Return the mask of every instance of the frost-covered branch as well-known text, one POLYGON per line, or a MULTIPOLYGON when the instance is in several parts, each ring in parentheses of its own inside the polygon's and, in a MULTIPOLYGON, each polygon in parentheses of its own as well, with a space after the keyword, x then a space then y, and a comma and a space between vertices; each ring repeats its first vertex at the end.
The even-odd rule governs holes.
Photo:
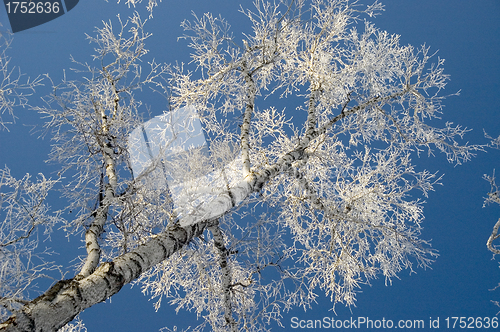
POLYGON ((36 87, 42 85, 42 77, 37 77, 31 81, 29 77, 25 79, 19 68, 13 67, 9 64, 11 60, 7 53, 8 50, 12 41, 12 36, 7 32, 2 32, 0 35, 0 129, 8 129, 7 125, 15 122, 16 117, 14 113, 14 108, 19 107, 24 107, 28 105, 28 97, 34 93, 36 87))
POLYGON ((250 173, 250 152, 249 137, 250 123, 254 108, 255 94, 256 92, 255 83, 253 80, 251 73, 249 73, 247 67, 246 62, 243 62, 242 67, 242 73, 245 78, 247 93, 247 98, 243 120, 241 127, 241 148, 242 154, 243 172, 243 176, 247 177, 250 173))
POLYGON ((41 173, 35 182, 31 181, 31 176, 27 174, 24 178, 19 180, 11 176, 9 168, 0 170, 0 283, 0 320, 6 319, 8 312, 12 313, 28 302, 29 297, 34 291, 34 281, 41 278, 47 278, 46 272, 58 268, 46 258, 51 254, 50 250, 41 250, 37 248, 41 236, 49 237, 53 228, 60 220, 59 215, 50 213, 46 200, 49 190, 59 181, 46 179, 41 173))
POLYGON ((231 297, 232 279, 232 274, 231 269, 229 264, 228 266, 228 251, 226 247, 223 235, 221 231, 218 223, 215 225, 208 228, 212 232, 214 240, 214 245, 217 249, 219 257, 219 265, 221 269, 222 279, 222 286, 224 309, 224 318, 227 324, 229 325, 232 332, 237 331, 237 324, 233 317, 232 301, 231 297))
MULTIPOLYGON (((484 179, 490 183, 491 187, 490 191, 487 198, 485 200, 485 204, 491 203, 495 203, 500 204, 500 190, 496 183, 495 172, 494 170, 491 176, 484 175, 484 179)), ((500 217, 494 226, 491 234, 487 241, 487 248, 495 254, 500 254, 500 249, 496 248, 496 246, 492 243, 500 237, 500 232, 499 234, 500 226, 500 217)), ((485 133, 486 138, 491 139, 490 146, 495 149, 500 149, 500 136, 494 139, 485 133)))
MULTIPOLYGON (((156 0, 148 0, 147 3, 146 8, 150 14, 150 18, 154 17, 153 16, 153 12, 154 8, 158 6, 158 1, 156 0)), ((138 5, 142 3, 142 0, 124 0, 124 2, 129 8, 131 7, 136 8, 136 5, 138 5)), ((117 0, 117 3, 120 3, 121 1, 122 0, 117 0)), ((162 1, 163 0, 159 0, 160 4, 162 1)))
POLYGON ((166 66, 150 61, 150 72, 144 76, 141 67, 136 64, 146 53, 145 40, 151 35, 143 31, 144 23, 136 14, 124 23, 118 16, 119 26, 118 32, 114 31, 112 23, 105 23, 103 28, 98 29, 95 37, 87 37, 97 45, 95 59, 100 61, 100 67, 94 68, 87 64, 81 64, 85 70, 79 72, 87 73, 88 77, 83 85, 78 82, 65 79, 62 84, 54 85, 54 93, 47 101, 49 107, 38 108, 39 112, 48 116, 50 120, 46 126, 53 134, 53 140, 57 142, 52 152, 51 160, 63 164, 60 174, 71 173, 75 180, 69 183, 65 195, 71 200, 68 210, 75 211, 78 217, 68 225, 68 230, 86 226, 85 237, 87 256, 78 278, 84 278, 90 275, 98 266, 102 257, 102 235, 111 219, 116 222, 126 240, 121 246, 125 248, 130 247, 127 227, 115 216, 127 213, 115 205, 121 200, 116 197, 118 191, 124 196, 124 189, 133 190, 128 180, 119 178, 119 169, 127 166, 127 147, 128 133, 141 122, 137 109, 142 105, 134 97, 134 92, 146 85, 160 85, 158 78, 166 72, 166 66), (62 111, 50 106, 54 103, 58 104, 62 111))

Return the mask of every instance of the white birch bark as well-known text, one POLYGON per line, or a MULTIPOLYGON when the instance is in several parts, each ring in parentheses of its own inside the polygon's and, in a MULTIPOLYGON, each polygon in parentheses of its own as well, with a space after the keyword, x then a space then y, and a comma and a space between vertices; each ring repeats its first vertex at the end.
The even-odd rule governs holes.
MULTIPOLYGON (((99 205, 95 213, 95 218, 91 225, 87 230, 85 234, 85 239, 87 254, 87 258, 84 265, 76 278, 79 279, 89 276, 96 268, 99 264, 101 253, 101 249, 99 243, 99 238, 104 231, 104 227, 108 217, 108 211, 109 207, 112 203, 114 197, 117 184, 117 177, 115 167, 115 160, 116 155, 112 145, 109 141, 109 126, 108 117, 102 107, 99 113, 101 124, 101 133, 102 137, 99 141, 101 147, 101 151, 105 165, 105 171, 107 182, 101 190, 105 192, 99 194, 103 196, 99 201, 99 205)), ((113 79, 108 76, 109 82, 114 91, 112 118, 116 117, 120 99, 119 99, 113 79)), ((103 185, 103 178, 100 185, 103 185)))
POLYGON ((230 328, 231 332, 235 332, 238 330, 236 321, 233 316, 233 312, 231 295, 232 291, 232 272, 229 264, 228 263, 228 251, 226 247, 223 235, 221 231, 218 223, 215 225, 208 228, 212 232, 214 239, 214 245, 218 251, 219 257, 219 265, 221 269, 222 278, 222 282, 224 310, 224 318, 227 324, 230 328))
POLYGON ((44 294, 32 301, 19 312, 0 325, 0 331, 4 332, 37 331, 56 331, 70 321, 79 313, 91 306, 107 299, 118 292, 124 286, 140 276, 142 272, 163 261, 169 257, 183 246, 187 244, 195 237, 199 236, 210 223, 209 221, 185 228, 175 227, 171 230, 155 237, 133 251, 117 258, 113 261, 104 263, 89 276, 80 280, 72 279, 59 281, 44 294))

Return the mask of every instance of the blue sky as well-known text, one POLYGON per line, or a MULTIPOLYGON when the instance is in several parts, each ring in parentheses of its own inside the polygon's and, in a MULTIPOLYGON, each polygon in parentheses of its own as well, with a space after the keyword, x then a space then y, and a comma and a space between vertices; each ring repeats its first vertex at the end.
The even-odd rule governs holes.
MULTIPOLYGON (((500 280, 500 270, 485 245, 493 225, 500 215, 500 206, 482 207, 490 185, 482 178, 484 174, 491 174, 495 166, 500 173, 500 150, 490 150, 486 153, 480 153, 472 161, 457 167, 446 162, 444 155, 432 157, 423 156, 415 162, 421 167, 444 174, 443 184, 430 194, 424 211, 426 216, 422 237, 429 240, 440 255, 428 270, 416 269, 416 274, 409 275, 409 271, 404 271, 388 287, 381 278, 362 288, 355 307, 348 308, 336 306, 337 319, 364 317, 372 319, 406 320, 440 318, 440 328, 446 327, 445 317, 493 317, 500 309, 492 304, 490 300, 500 300, 500 290, 490 291, 500 280)), ((385 0, 386 12, 372 20, 378 28, 401 35, 401 43, 417 46, 424 43, 446 60, 445 71, 452 77, 444 93, 452 94, 460 90, 460 96, 449 98, 445 103, 443 121, 450 121, 473 129, 465 139, 471 143, 486 144, 483 130, 496 137, 500 134, 500 2, 496 0, 469 1, 465 0, 425 0, 413 1, 385 0)), ((56 83, 60 81, 64 70, 76 67, 70 61, 70 55, 80 62, 91 62, 92 47, 85 38, 85 33, 92 35, 95 27, 103 20, 116 22, 115 15, 120 12, 123 18, 133 13, 125 5, 101 0, 82 1, 71 11, 53 21, 16 34, 9 53, 13 64, 32 77, 48 73, 56 83)), ((200 14, 210 11, 228 19, 236 36, 249 25, 243 15, 237 12, 239 5, 251 6, 251 1, 219 0, 215 1, 187 0, 179 1, 163 0, 146 26, 153 35, 147 44, 152 56, 159 62, 189 62, 189 51, 185 41, 176 41, 181 34, 180 21, 191 17, 191 11, 200 14)), ((88 309, 81 315, 90 331, 157 331, 162 327, 197 325, 195 314, 176 314, 172 307, 164 304, 157 314, 153 310, 153 302, 141 295, 138 288, 126 287, 111 300, 88 309)), ((56 167, 45 163, 50 147, 50 139, 36 139, 42 122, 37 114, 27 109, 19 109, 17 123, 8 127, 10 132, 0 131, 0 166, 8 165, 15 177, 42 172, 50 176, 56 167)), ((326 316, 335 318, 329 300, 322 297, 314 307, 306 313, 299 308, 285 314, 282 321, 287 330, 291 330, 291 319, 321 319, 326 316)), ((55 233, 51 242, 41 243, 59 250, 67 245, 76 246, 78 239, 59 239, 55 233)), ((165 107, 160 100, 148 101, 153 115, 161 114, 165 107)), ((39 89, 30 102, 35 105, 40 102, 40 97, 50 92, 49 87, 39 89)), ((71 260, 74 249, 56 257, 62 264, 71 260)), ((4 6, 0 10, 0 20, 5 30, 9 26, 4 6)), ((62 206, 55 193, 51 197, 50 204, 55 208, 62 206)), ((142 17, 147 17, 146 11, 141 11, 142 17)))

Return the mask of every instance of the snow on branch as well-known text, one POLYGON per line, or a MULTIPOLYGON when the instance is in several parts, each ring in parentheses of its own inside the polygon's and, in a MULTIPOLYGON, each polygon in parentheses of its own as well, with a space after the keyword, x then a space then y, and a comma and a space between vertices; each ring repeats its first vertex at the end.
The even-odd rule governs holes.
MULTIPOLYGON (((491 188, 487 198, 485 200, 484 204, 495 203, 500 204, 500 190, 496 182, 495 171, 494 169, 492 176, 484 175, 484 179, 490 183, 491 188)), ((487 241, 487 249, 496 254, 500 254, 500 249, 498 249, 496 245, 492 243, 500 237, 500 232, 499 234, 500 226, 500 217, 494 226, 491 234, 487 241)), ((494 149, 500 149, 500 136, 494 138, 489 135, 485 131, 485 137, 491 141, 488 146, 494 149)))
POLYGON ((12 37, 9 32, 4 33, 0 33, 0 130, 7 129, 8 131, 7 125, 15 122, 16 117, 14 113, 14 108, 19 107, 24 107, 28 105, 28 97, 34 93, 36 87, 42 85, 42 78, 39 76, 34 79, 24 78, 19 68, 13 67, 10 64, 11 58, 6 54, 12 41, 12 37))
POLYGON ((46 201, 48 193, 58 181, 47 179, 40 173, 36 182, 31 181, 31 176, 28 174, 19 180, 11 176, 9 168, 5 168, 0 171, 0 286, 0 320, 6 319, 8 312, 12 313, 26 303, 34 291, 34 281, 40 278, 48 278, 44 273, 58 268, 51 262, 46 260, 52 251, 38 249, 40 237, 49 237, 53 228, 60 220, 59 215, 51 213, 46 201))

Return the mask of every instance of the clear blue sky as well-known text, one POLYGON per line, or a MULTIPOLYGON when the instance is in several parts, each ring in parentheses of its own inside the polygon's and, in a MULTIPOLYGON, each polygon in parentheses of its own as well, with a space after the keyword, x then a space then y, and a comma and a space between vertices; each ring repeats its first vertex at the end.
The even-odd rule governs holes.
MULTIPOLYGON (((489 189, 489 184, 482 179, 483 174, 491 174, 495 167, 500 175, 500 151, 491 150, 486 153, 481 153, 471 162, 456 167, 447 163, 443 155, 430 158, 424 156, 415 162, 422 166, 445 175, 440 186, 430 194, 426 205, 423 238, 431 240, 440 255, 429 270, 417 269, 415 274, 404 271, 387 287, 383 278, 363 287, 357 299, 356 307, 348 308, 336 306, 337 319, 357 318, 361 316, 376 319, 406 320, 440 318, 441 328, 445 326, 444 318, 453 316, 474 317, 493 317, 500 309, 492 304, 490 300, 500 300, 500 290, 490 291, 500 280, 500 269, 486 248, 485 243, 495 222, 500 216, 500 207, 490 205, 483 209, 483 200, 489 189)), ((439 51, 438 55, 446 59, 445 70, 452 77, 444 93, 451 94, 461 90, 460 96, 448 98, 442 121, 450 121, 474 129, 465 139, 473 143, 486 143, 482 129, 496 137, 500 132, 500 0, 427 0, 411 1, 391 0, 382 2, 387 6, 383 15, 372 20, 378 28, 402 35, 401 42, 417 46, 424 43, 439 51)), ((70 55, 82 62, 90 62, 92 47, 85 38, 85 33, 92 34, 95 26, 101 26, 101 20, 114 20, 118 11, 126 18, 131 12, 125 5, 101 0, 83 0, 70 12, 48 23, 16 34, 9 55, 13 58, 12 62, 30 76, 48 73, 57 84, 64 70, 74 66, 69 59, 70 55)), ((189 62, 187 44, 176 39, 182 32, 179 25, 182 20, 191 16, 191 11, 201 14, 207 11, 222 15, 231 23, 236 37, 248 24, 238 10, 240 2, 243 6, 251 6, 251 1, 219 0, 215 1, 187 0, 179 1, 163 0, 146 28, 153 34, 147 45, 156 61, 168 62, 189 62)), ((126 288, 106 303, 91 308, 81 315, 90 331, 157 331, 162 327, 197 325, 194 314, 178 314, 166 304, 155 314, 152 301, 141 295, 138 288, 126 288)), ((42 122, 36 113, 22 109, 17 111, 17 123, 9 127, 10 132, 0 132, 0 167, 7 165, 16 177, 41 172, 50 175, 56 168, 43 163, 50 149, 50 139, 39 140, 36 133, 30 134, 31 126, 37 125, 39 130, 42 122)), ((298 308, 284 315, 282 322, 291 331, 291 318, 308 319, 321 319, 326 316, 335 317, 328 299, 321 298, 316 305, 306 313, 298 308)), ((52 241, 41 244, 59 249, 69 244, 65 238, 59 240, 55 233, 52 241)), ((147 101, 152 107, 153 115, 161 114, 164 108, 160 100, 147 101)), ((0 10, 0 21, 5 29, 9 26, 4 6, 0 10)), ((51 92, 47 87, 39 90, 37 97, 30 100, 34 104, 39 103, 39 97, 51 92)), ((72 258, 70 253, 55 258, 63 264, 72 258)), ((50 204, 56 208, 62 203, 52 194, 50 204)), ((72 239, 69 246, 75 246, 78 239, 72 239)))

